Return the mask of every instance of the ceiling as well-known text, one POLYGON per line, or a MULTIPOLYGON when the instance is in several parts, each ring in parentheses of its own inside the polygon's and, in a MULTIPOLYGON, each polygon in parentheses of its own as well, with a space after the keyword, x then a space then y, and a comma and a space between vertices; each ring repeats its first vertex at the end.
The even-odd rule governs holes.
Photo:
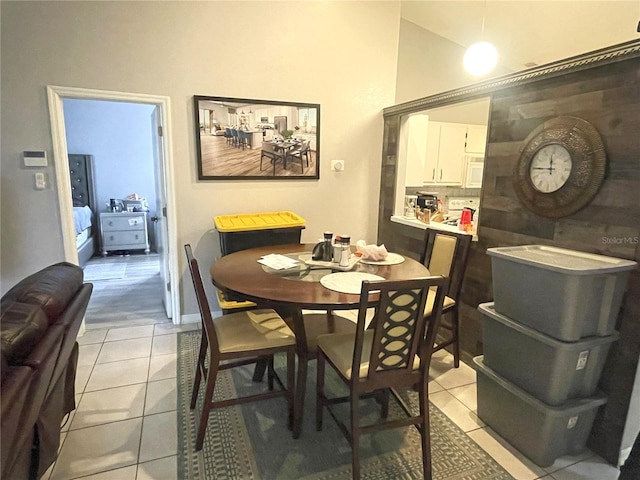
POLYGON ((540 65, 612 45, 640 38, 637 28, 640 17, 640 0, 611 1, 581 0, 528 0, 428 1, 402 0, 401 17, 466 48, 480 39, 484 14, 484 39, 493 43, 498 51, 500 64, 513 71, 519 71, 535 65, 540 65))

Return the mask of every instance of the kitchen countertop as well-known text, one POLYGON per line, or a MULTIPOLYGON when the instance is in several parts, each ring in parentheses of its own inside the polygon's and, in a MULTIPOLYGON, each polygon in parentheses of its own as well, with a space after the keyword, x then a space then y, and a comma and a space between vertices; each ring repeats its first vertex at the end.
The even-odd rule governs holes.
MULTIPOLYGON (((400 215, 391 216, 391 221, 397 223, 403 224, 409 226, 422 229, 424 230, 428 227, 434 228, 442 230, 447 231, 462 233, 457 226, 448 225, 441 223, 435 222, 427 224, 419 220, 415 219, 410 219, 400 215)), ((477 241, 478 239, 476 232, 474 230, 472 241, 477 241)))

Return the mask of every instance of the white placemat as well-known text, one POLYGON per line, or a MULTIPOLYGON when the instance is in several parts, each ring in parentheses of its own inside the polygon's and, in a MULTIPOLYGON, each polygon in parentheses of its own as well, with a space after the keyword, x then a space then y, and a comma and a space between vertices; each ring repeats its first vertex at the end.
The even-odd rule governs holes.
POLYGON ((394 253, 388 253, 387 257, 384 260, 376 261, 364 259, 361 259, 361 263, 375 265, 393 265, 402 263, 405 259, 404 257, 398 254, 394 253))
POLYGON ((384 280, 384 277, 368 273, 360 272, 339 272, 327 275, 321 278, 320 283, 326 288, 343 293, 356 294, 360 294, 363 280, 384 280))
POLYGON ((291 268, 295 266, 299 263, 298 260, 290 258, 286 256, 278 254, 269 254, 260 258, 257 262, 261 264, 276 270, 279 270, 291 268))

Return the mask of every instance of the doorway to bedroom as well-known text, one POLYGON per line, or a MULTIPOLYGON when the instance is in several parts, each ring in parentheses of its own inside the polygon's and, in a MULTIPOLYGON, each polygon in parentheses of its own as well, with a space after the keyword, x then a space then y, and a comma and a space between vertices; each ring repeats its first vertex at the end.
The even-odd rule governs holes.
MULTIPOLYGON (((142 176, 142 180, 132 188, 132 184, 125 184, 121 191, 126 193, 101 192, 101 179, 97 181, 97 198, 130 197, 133 192, 139 197, 145 197, 149 206, 148 219, 154 221, 149 229, 156 255, 148 246, 149 255, 144 255, 146 248, 142 247, 142 255, 137 255, 139 244, 122 246, 122 251, 113 252, 107 248, 108 257, 94 256, 91 261, 127 262, 124 278, 97 280, 94 284, 101 282, 94 291, 94 298, 98 298, 101 290, 113 289, 122 292, 122 297, 117 301, 112 299, 106 309, 111 309, 113 316, 120 316, 123 321, 120 326, 142 322, 154 323, 167 322, 168 317, 176 324, 180 324, 180 305, 178 283, 178 262, 174 247, 177 243, 175 209, 175 196, 171 142, 170 99, 165 96, 54 86, 47 86, 47 90, 54 154, 57 163, 55 169, 65 260, 74 263, 79 263, 73 212, 71 166, 66 160, 73 148, 82 148, 87 156, 97 156, 97 152, 106 151, 111 153, 101 155, 109 170, 115 170, 120 187, 133 176, 133 169, 142 155, 139 150, 123 148, 119 150, 114 146, 123 143, 123 136, 112 128, 113 124, 126 124, 130 117, 111 116, 110 121, 98 128, 94 145, 74 144, 70 135, 68 149, 67 134, 67 122, 70 131, 75 130, 70 121, 65 120, 65 100, 93 101, 116 107, 143 106, 147 108, 140 120, 146 132, 137 134, 147 146, 146 151, 151 150, 152 161, 142 176), (142 294, 159 301, 163 308, 162 316, 140 314, 136 319, 126 311, 116 312, 119 305, 142 294), (140 291, 135 280, 126 275, 127 269, 131 273, 140 268, 147 272, 151 269, 156 273, 159 264, 159 280, 157 289, 147 294, 140 291), (130 266, 132 258, 144 259, 145 265, 130 266), (118 285, 111 280, 121 280, 118 285), (87 149, 94 151, 87 154, 87 149)), ((105 117, 105 111, 95 110, 89 115, 85 112, 80 123, 81 141, 86 141, 91 126, 96 127, 105 117)), ((97 200, 95 210, 99 224, 100 214, 108 213, 107 201, 97 200)), ((133 201, 134 211, 129 215, 140 216, 140 202, 133 201)), ((142 223, 137 220, 132 223, 124 222, 136 230, 142 223)), ((103 253, 99 241, 95 252, 103 253)), ((83 321, 81 335, 87 327, 83 321)), ((157 283, 145 281, 145 286, 157 283)), ((125 204, 123 217, 128 214, 125 204)), ((104 265, 102 269, 116 268, 104 265)), ((139 271, 135 276, 140 281, 139 271)))
POLYGON ((85 280, 95 285, 86 316, 87 329, 154 323, 164 310, 161 294, 162 286, 154 220, 158 219, 156 192, 155 165, 152 117, 155 105, 89 99, 63 98, 64 118, 74 212, 81 205, 88 203, 92 210, 93 225, 84 231, 90 235, 77 230, 85 225, 76 224, 79 263, 85 271, 85 280), (86 170, 88 179, 81 177, 86 170))

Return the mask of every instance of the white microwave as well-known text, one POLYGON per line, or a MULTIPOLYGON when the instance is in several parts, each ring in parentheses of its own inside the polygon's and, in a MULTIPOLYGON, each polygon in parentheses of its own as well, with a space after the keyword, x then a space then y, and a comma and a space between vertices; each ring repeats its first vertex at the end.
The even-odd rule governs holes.
POLYGON ((466 171, 464 188, 480 188, 482 185, 483 174, 484 168, 484 156, 466 156, 466 171))

